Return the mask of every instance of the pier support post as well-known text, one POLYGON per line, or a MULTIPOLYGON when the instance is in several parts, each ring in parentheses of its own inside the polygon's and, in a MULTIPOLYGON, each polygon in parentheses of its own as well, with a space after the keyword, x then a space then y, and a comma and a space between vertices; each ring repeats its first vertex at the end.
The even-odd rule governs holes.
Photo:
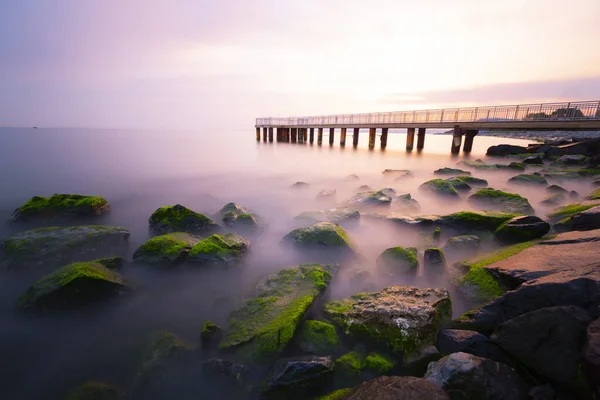
POLYGON ((329 128, 329 144, 332 145, 334 144, 334 138, 335 128, 329 128))
POLYGON ((260 127, 256 127, 256 140, 259 141, 260 141, 260 127))
POLYGON ((408 128, 407 131, 406 146, 406 150, 408 151, 412 151, 414 147, 415 128, 408 128))
POLYGON ((313 144, 314 140, 314 128, 310 128, 310 137, 309 139, 311 144, 313 144))
POLYGON ((359 128, 354 128, 353 135, 353 146, 356 147, 358 146, 359 136, 359 128))
POLYGON ((297 142, 299 143, 303 143, 303 128, 298 128, 298 138, 297 142))
POLYGON ((387 145, 388 133, 388 128, 382 128, 382 133, 380 138, 381 148, 381 149, 385 149, 387 145))
POLYGON ((269 127, 268 132, 269 132, 269 136, 268 138, 270 143, 274 142, 273 141, 273 127, 269 127))
POLYGON ((340 146, 345 146, 346 141, 347 129, 348 128, 341 128, 340 142, 340 146))
POLYGON ((452 140, 451 153, 454 154, 458 154, 460 151, 460 149, 462 141, 462 136, 464 132, 458 125, 454 125, 454 131, 452 140))
POLYGON ((299 128, 291 128, 291 143, 297 143, 298 129, 299 128))
POLYGON ((466 153, 471 153, 472 149, 474 138, 478 133, 478 130, 467 130, 465 133, 465 139, 463 147, 463 151, 466 153))
POLYGON ((376 128, 370 128, 369 131, 369 149, 373 149, 375 145, 376 135, 376 128))
POLYGON ((308 142, 308 128, 303 128, 303 133, 302 135, 303 139, 302 143, 305 144, 308 142))
POLYGON ((263 142, 267 142, 268 129, 267 127, 263 127, 263 142))
POLYGON ((319 127, 321 128, 318 128, 318 136, 317 141, 318 145, 321 145, 323 140, 323 128, 319 127))
POLYGON ((424 148, 425 136, 426 132, 426 128, 418 128, 418 130, 417 137, 418 135, 417 142, 417 150, 421 150, 424 148))

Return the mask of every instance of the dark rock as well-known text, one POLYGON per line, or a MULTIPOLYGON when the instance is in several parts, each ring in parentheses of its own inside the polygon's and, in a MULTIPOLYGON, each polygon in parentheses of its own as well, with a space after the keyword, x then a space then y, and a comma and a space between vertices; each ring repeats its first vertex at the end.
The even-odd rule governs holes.
POLYGON ((544 236, 550 229, 550 224, 538 217, 534 216, 523 216, 519 217, 516 217, 506 222, 497 229, 495 233, 498 238, 506 242, 522 242, 532 240, 544 236))
POLYGON ((492 156, 504 156, 512 154, 524 154, 528 152, 526 147, 502 144, 500 145, 492 146, 487 149, 487 155, 492 156))
POLYGON ((579 155, 567 155, 561 156, 557 161, 566 165, 581 165, 586 163, 587 157, 583 155, 577 154, 579 155))
POLYGON ((516 372, 507 365, 465 353, 459 352, 447 356, 436 362, 430 364, 424 378, 445 390, 452 399, 466 400, 471 399, 504 400, 508 399, 515 400, 527 399, 528 388, 516 372))
POLYGON ((193 211, 179 204, 172 206, 167 206, 161 207, 154 211, 149 220, 150 228, 154 231, 161 234, 177 232, 184 232, 193 234, 197 234, 215 231, 219 227, 216 223, 204 215, 193 211))
POLYGON ((336 196, 336 189, 330 189, 328 190, 323 190, 318 193, 316 197, 319 199, 323 200, 324 199, 330 199, 336 196))
POLYGON ((600 228, 600 206, 597 206, 576 214, 571 217, 571 229, 574 230, 581 230, 579 231, 591 230, 600 228))
POLYGON ((556 394, 554 390, 550 384, 546 384, 539 386, 533 387, 529 392, 529 396, 530 400, 556 400, 556 394))
POLYGON ((262 396, 269 399, 273 398, 277 399, 286 398, 306 398, 306 394, 312 390, 319 388, 332 376, 334 365, 330 357, 307 356, 278 360, 273 367, 267 382, 262 391, 262 396))
POLYGON ((450 183, 457 191, 462 192, 468 192, 472 190, 471 186, 466 183, 461 179, 454 177, 446 180, 446 182, 450 183))
POLYGON ((450 400, 450 397, 440 388, 425 379, 421 378, 405 376, 382 376, 363 383, 358 386, 348 394, 340 398, 344 400, 370 400, 374 399, 383 400, 450 400))
POLYGON ((592 389, 596 395, 600 395, 600 317, 590 324, 587 328, 587 335, 586 342, 583 349, 583 356, 587 364, 585 367, 585 371, 588 377, 588 381, 593 385, 592 389))
POLYGON ((600 153, 600 139, 591 139, 578 142, 556 146, 549 149, 546 153, 546 155, 551 156, 574 155, 595 155, 600 153))
POLYGON ((120 389, 112 385, 101 382, 87 382, 71 392, 67 395, 66 400, 127 400, 128 396, 120 389))
POLYGON ((430 248, 425 250, 424 255, 424 263, 426 267, 442 267, 446 265, 446 261, 443 253, 441 249, 437 248, 430 248))
POLYGON ((486 187, 488 186, 488 182, 484 179, 476 178, 477 177, 467 176, 461 175, 461 176, 454 177, 465 183, 471 187, 486 187))
POLYGON ((305 182, 299 181, 292 185, 293 188, 304 188, 308 186, 309 186, 309 184, 305 182))
POLYGON ((555 207, 567 201, 567 198, 565 194, 561 193, 554 193, 543 200, 542 199, 541 204, 548 206, 555 207))
POLYGON ((201 337, 202 348, 207 348, 216 347, 216 345, 221 339, 223 335, 223 330, 217 325, 211 321, 205 321, 202 328, 201 337))
POLYGON ((548 183, 544 177, 540 175, 530 174, 522 174, 509 178, 508 183, 523 185, 547 185, 548 183))
POLYGON ((472 354, 479 357, 487 358, 492 360, 510 365, 510 362, 499 346, 494 343, 487 337, 477 332, 468 330, 462 330, 446 329, 441 331, 438 337, 437 347, 441 353, 446 354, 461 352, 472 354))
POLYGON ((431 362, 437 361, 442 358, 442 355, 435 346, 431 345, 423 347, 414 353, 404 355, 402 362, 402 367, 404 371, 410 371, 410 375, 417 375, 422 376, 426 372, 428 364, 431 362))
POLYGON ((535 156, 530 156, 525 158, 522 162, 523 164, 536 165, 542 165, 545 163, 544 162, 541 156, 537 155, 533 155, 535 156))
POLYGON ((575 200, 580 198, 580 196, 578 192, 574 190, 573 190, 569 192, 569 195, 571 199, 575 200))
POLYGON ((468 198, 468 202, 477 208, 490 210, 516 213, 521 214, 532 214, 534 211, 527 199, 518 194, 505 192, 500 190, 496 190, 492 188, 486 188, 478 191, 468 198))
POLYGON ((248 369, 240 364, 236 364, 228 360, 216 358, 212 358, 202 362, 202 370, 204 374, 212 379, 223 379, 230 383, 239 384, 248 374, 248 369))
POLYGON ((434 174, 439 175, 451 175, 455 176, 460 175, 471 175, 471 172, 459 169, 445 167, 434 171, 434 174))
POLYGON ((575 306, 560 306, 539 309, 516 317, 497 326, 491 338, 496 343, 507 352, 518 359, 524 364, 544 377, 553 381, 575 388, 577 384, 579 365, 582 360, 580 350, 584 344, 586 327, 591 321, 590 315, 584 310, 575 306))
POLYGON ((512 162, 506 165, 504 164, 495 164, 496 169, 501 170, 523 171, 527 168, 526 167, 525 164, 520 163, 516 162, 512 162))
POLYGON ((462 235, 449 238, 446 243, 444 250, 450 254, 460 254, 466 257, 476 254, 481 244, 481 240, 478 236, 474 235, 462 235))
POLYGON ((545 190, 551 193, 555 193, 566 194, 568 193, 568 191, 560 186, 556 185, 547 186, 545 190))
POLYGON ((77 218, 95 218, 110 212, 110 205, 105 199, 99 196, 87 196, 76 194, 55 194, 50 197, 46 197, 36 196, 30 199, 20 207, 14 211, 10 223, 16 223, 33 221, 37 223, 42 222, 51 222, 57 220, 69 220, 77 218))

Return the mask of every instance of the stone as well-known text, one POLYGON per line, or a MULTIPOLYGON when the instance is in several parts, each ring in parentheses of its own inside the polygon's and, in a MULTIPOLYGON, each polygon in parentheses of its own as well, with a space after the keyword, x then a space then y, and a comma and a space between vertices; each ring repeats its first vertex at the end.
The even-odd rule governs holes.
POLYGON ((317 199, 321 200, 334 198, 336 194, 336 189, 330 189, 328 190, 323 190, 318 193, 316 197, 317 199))
POLYGON ((460 169, 450 168, 444 167, 446 168, 442 168, 435 171, 434 172, 435 175, 451 175, 455 176, 460 175, 470 175, 472 174, 468 171, 462 170, 460 169))
POLYGON ((382 173, 383 175, 390 176, 411 176, 412 174, 413 173, 409 170, 399 169, 385 169, 382 173))
POLYGON ((517 194, 505 192, 491 188, 486 188, 478 191, 469 197, 468 200, 469 204, 479 209, 484 209, 522 214, 533 214, 534 210, 527 199, 517 194))
POLYGON ((329 393, 326 395, 317 397, 313 400, 340 400, 345 398, 345 396, 349 394, 352 390, 352 388, 347 388, 343 389, 339 389, 329 393))
POLYGON ((595 206, 575 214, 560 221, 554 225, 555 230, 559 232, 563 232, 568 230, 581 231, 600 229, 600 206, 595 206))
POLYGON ((600 139, 594 138, 595 139, 584 140, 577 142, 561 145, 556 146, 552 146, 546 153, 547 156, 577 155, 588 155, 592 156, 600 153, 600 139))
POLYGON ((434 179, 424 183, 419 186, 419 191, 450 199, 460 199, 459 193, 452 184, 442 179, 434 179))
POLYGON ((411 197, 410 193, 397 196, 394 203, 400 208, 401 211, 408 213, 415 213, 421 211, 421 206, 416 200, 411 197))
POLYGON ((247 209, 238 205, 237 203, 230 202, 218 211, 213 217, 215 220, 220 221, 226 226, 233 228, 251 229, 255 229, 259 227, 260 223, 258 216, 252 213, 247 209))
POLYGON ((459 254, 464 256, 469 257, 476 254, 480 248, 481 240, 478 236, 474 235, 462 235, 449 238, 444 246, 444 250, 451 254, 459 254))
POLYGON ((424 255, 424 263, 426 267, 443 267, 447 264, 443 253, 441 249, 437 248, 430 248, 425 250, 424 255))
POLYGON ((458 352, 449 355, 436 362, 430 364, 424 378, 444 390, 452 400, 453 399, 519 400, 527 400, 528 392, 527 386, 513 369, 506 365, 498 362, 466 353, 458 352))
POLYGON ((352 253, 354 247, 345 231, 339 225, 329 222, 320 222, 304 228, 299 228, 294 230, 289 233, 282 239, 281 243, 288 244, 300 249, 309 250, 314 250, 325 249, 341 251, 343 253, 352 253))
POLYGON ((354 209, 346 207, 340 207, 317 211, 309 211, 303 212, 296 216, 295 219, 312 223, 325 222, 331 222, 339 225, 359 222, 360 217, 360 213, 354 209))
POLYGON ((363 380, 366 378, 390 373, 398 363, 398 359, 388 355, 372 352, 366 355, 363 351, 351 351, 339 357, 335 362, 335 368, 338 379, 347 382, 354 382, 363 380))
POLYGON ((334 365, 330 357, 318 356, 306 356, 278 360, 273 367, 261 394, 261 398, 272 399, 304 399, 308 393, 323 386, 333 374, 334 365))
POLYGON ((39 223, 46 223, 56 221, 67 221, 79 218, 81 219, 85 218, 89 219, 98 217, 110 212, 110 205, 105 199, 99 196, 87 196, 76 194, 55 194, 49 197, 34 196, 13 212, 10 223, 32 222, 39 223))
POLYGON ((567 155, 561 156, 557 161, 566 165, 582 165, 586 163, 587 159, 587 157, 583 155, 579 154, 575 155, 567 155))
POLYGON ((339 338, 336 331, 335 326, 325 322, 316 320, 305 320, 300 327, 298 334, 298 344, 303 352, 315 354, 325 354, 335 352, 339 346, 339 338))
POLYGON ((514 213, 483 211, 462 211, 439 217, 434 223, 442 225, 456 231, 463 231, 467 233, 470 233, 474 231, 495 231, 500 225, 518 215, 514 213))
POLYGON ((446 182, 450 183, 458 192, 468 192, 472 190, 471 186, 469 185, 459 178, 454 177, 452 178, 446 179, 446 182))
POLYGON ((392 188, 384 188, 380 190, 380 192, 393 198, 395 195, 396 197, 396 190, 392 188))
POLYGON ((416 248, 406 248, 399 246, 396 247, 389 248, 380 254, 376 262, 379 269, 388 273, 394 276, 401 276, 408 273, 415 273, 418 266, 418 261, 416 255, 416 248))
POLYGON ((590 315, 584 310, 575 306, 560 306, 539 309, 519 316, 509 320, 497 326, 492 334, 491 339, 509 354, 517 358, 522 363, 547 379, 574 388, 578 386, 577 382, 580 364, 582 360, 581 351, 585 338, 586 327, 591 321, 590 315))
POLYGON ((186 260, 190 251, 194 245, 200 241, 200 238, 187 233, 179 232, 175 232, 151 238, 143 244, 134 252, 133 257, 134 262, 161 267, 169 267, 180 263, 186 260))
POLYGON ((194 234, 198 234, 215 231, 219 226, 209 218, 202 214, 193 211, 179 204, 172 206, 167 206, 161 207, 154 211, 149 220, 150 228, 155 232, 160 234, 178 232, 184 232, 194 234))
POLYGON ((373 399, 390 400, 400 399, 403 400, 450 400, 450 397, 440 388, 428 381, 422 378, 407 376, 383 376, 364 382, 339 399, 345 400, 369 400, 373 399))
POLYGON ((405 286, 391 286, 378 292, 370 293, 360 293, 345 299, 329 302, 324 305, 325 315, 341 327, 346 333, 361 340, 370 341, 389 348, 393 352, 406 354, 415 353, 424 346, 435 344, 439 326, 447 321, 451 315, 451 303, 448 291, 441 289, 422 289, 405 286))
POLYGON ((574 190, 573 190, 569 192, 569 197, 574 200, 576 200, 580 198, 580 196, 578 192, 574 190))
POLYGON ((240 364, 237 364, 231 361, 217 358, 210 358, 202 363, 202 371, 205 377, 209 378, 213 383, 222 384, 229 386, 237 386, 242 385, 249 374, 249 370, 244 366, 240 364))
POLYGON ((350 181, 359 180, 359 176, 355 174, 351 174, 346 177, 346 180, 350 181))
POLYGON ((194 264, 211 265, 234 265, 239 263, 245 256, 248 252, 250 247, 250 241, 242 236, 232 233, 222 235, 214 234, 198 242, 190 249, 186 260, 194 264))
POLYGON ((378 206, 385 207, 390 205, 392 201, 392 197, 386 194, 381 191, 371 191, 367 192, 362 192, 358 193, 348 201, 349 206, 350 205, 361 207, 374 207, 378 206))
POLYGON ((457 180, 458 179, 472 187, 478 187, 482 188, 488 186, 488 182, 484 179, 482 179, 470 176, 462 175, 456 176, 457 180))
POLYGON ((499 145, 488 147, 486 154, 489 156, 504 156, 514 154, 523 154, 527 153, 527 148, 522 146, 516 146, 504 144, 499 145))
POLYGON ((522 162, 523 164, 534 165, 543 165, 544 163, 543 159, 542 157, 538 155, 533 155, 535 156, 530 156, 525 158, 522 162))
POLYGON ((480 357, 489 359, 509 365, 510 363, 507 356, 503 352, 501 348, 487 337, 475 331, 465 330, 445 329, 439 333, 437 347, 441 353, 446 354, 458 353, 459 352, 468 353, 480 357))
POLYGON ((565 194, 561 193, 554 193, 543 200, 542 199, 541 204, 548 206, 555 207, 567 201, 567 198, 565 194))
POLYGON ((125 256, 127 252, 129 233, 125 228, 116 226, 91 226, 73 226, 40 228, 17 233, 4 239, 0 240, 0 266, 4 269, 42 269, 46 270, 80 261, 85 261, 112 256, 125 256))
POLYGON ((554 185, 547 186, 545 190, 548 192, 552 193, 567 194, 568 192, 567 190, 558 185, 552 184, 554 185))
MULTIPOLYGON (((586 199, 591 200, 600 200, 600 188, 598 189, 596 189, 586 196, 586 199)), ((575 196, 571 196, 572 198, 575 196)), ((577 197, 579 197, 578 195, 577 197)))
POLYGON ((293 188, 304 188, 308 186, 309 186, 309 184, 305 182, 299 181, 292 185, 293 188))
POLYGON ((216 347, 216 346, 223 336, 223 329, 211 321, 205 321, 201 333, 201 337, 200 335, 202 347, 207 349, 212 347, 216 347))
POLYGON ((66 396, 66 400, 127 400, 128 396, 120 389, 113 385, 102 382, 95 382, 91 381, 85 383, 72 391, 66 396))
POLYGON ((556 394, 554 390, 550 384, 545 384, 547 385, 542 385, 533 387, 529 392, 529 400, 557 400, 556 394))
POLYGON ((519 174, 509 179, 507 183, 517 184, 522 185, 547 185, 548 183, 546 179, 542 175, 528 174, 519 174))
POLYGON ((429 363, 437 361, 442 358, 442 355, 435 346, 431 345, 423 347, 414 353, 408 354, 403 357, 402 364, 402 368, 406 371, 410 371, 410 374, 422 376, 426 371, 429 363))
POLYGON ((360 185, 356 190, 356 191, 361 192, 369 191, 373 191, 373 188, 371 186, 367 185, 360 185))
POLYGON ((587 328, 587 336, 585 345, 583 351, 583 355, 587 362, 588 362, 596 367, 600 367, 600 317, 590 324, 587 328))
POLYGON ((547 234, 550 229, 550 224, 538 217, 534 216, 519 216, 507 221, 498 228, 495 233, 496 237, 505 242, 523 242, 539 238, 547 234))
POLYGON ((496 169, 501 170, 523 171, 527 168, 524 164, 516 162, 512 162, 508 164, 495 164, 496 169))
POLYGON ((224 336, 218 347, 222 350, 234 352, 237 359, 253 363, 266 363, 271 362, 283 351, 294 336, 305 314, 315 300, 324 293, 339 265, 329 265, 323 266, 316 264, 310 265, 306 264, 295 267, 284 269, 277 273, 269 274, 260 281, 256 288, 255 296, 246 301, 241 307, 230 314, 224 336))

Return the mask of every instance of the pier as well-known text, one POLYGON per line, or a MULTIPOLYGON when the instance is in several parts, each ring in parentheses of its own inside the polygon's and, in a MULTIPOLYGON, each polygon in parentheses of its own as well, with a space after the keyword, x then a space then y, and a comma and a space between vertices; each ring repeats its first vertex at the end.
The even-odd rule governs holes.
POLYGON ((417 138, 416 149, 421 150, 425 147, 426 129, 446 129, 453 130, 453 138, 450 151, 454 154, 459 153, 462 146, 464 152, 471 152, 474 139, 480 130, 499 129, 503 130, 552 131, 566 130, 570 131, 587 130, 600 130, 600 101, 579 101, 581 102, 547 103, 422 110, 298 117, 278 117, 256 118, 256 141, 261 141, 261 131, 263 142, 273 142, 274 134, 277 142, 306 143, 313 144, 317 130, 317 144, 322 146, 324 129, 328 130, 330 146, 334 144, 336 129, 339 133, 339 142, 342 147, 346 145, 348 129, 352 132, 352 144, 356 148, 361 131, 368 132, 370 149, 374 149, 378 130, 380 134, 380 147, 385 150, 390 129, 406 129, 406 151, 413 151, 416 132, 417 138))

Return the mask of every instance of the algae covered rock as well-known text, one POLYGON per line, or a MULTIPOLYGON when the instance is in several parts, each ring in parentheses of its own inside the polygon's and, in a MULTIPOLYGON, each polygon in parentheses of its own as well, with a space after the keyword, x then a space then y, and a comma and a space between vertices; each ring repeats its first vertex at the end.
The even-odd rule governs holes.
POLYGON ((334 198, 337 192, 336 189, 329 189, 325 190, 321 190, 317 195, 316 198, 319 200, 323 200, 330 199, 334 198))
POLYGON ((343 389, 339 389, 329 393, 326 395, 315 398, 315 400, 340 400, 345 399, 347 395, 351 392, 352 392, 352 388, 347 388, 343 389))
POLYGON ((291 244, 297 247, 302 248, 318 249, 322 248, 327 249, 338 249, 351 251, 353 247, 346 232, 339 225, 329 222, 320 222, 304 228, 295 229, 289 233, 282 239, 282 243, 287 244, 291 244))
POLYGON ((400 246, 389 248, 382 253, 380 255, 377 260, 377 267, 395 276, 400 276, 407 273, 415 273, 418 266, 418 261, 416 256, 417 251, 416 248, 406 248, 400 246))
POLYGON ((355 209, 344 207, 315 211, 309 211, 303 212, 296 216, 294 219, 306 221, 311 223, 326 222, 330 222, 340 224, 355 222, 360 219, 360 213, 355 209))
POLYGON ((200 239, 187 233, 181 232, 177 232, 153 237, 139 247, 133 254, 133 261, 141 263, 168 266, 184 261, 188 255, 193 246, 200 241, 200 239))
POLYGON ((522 174, 509 178, 508 183, 524 185, 547 185, 548 183, 546 179, 542 175, 530 174, 522 174))
POLYGON ((66 396, 66 400, 127 400, 128 396, 121 390, 115 386, 102 382, 87 382, 73 390, 66 396))
POLYGON ((458 199, 460 197, 458 192, 451 183, 446 181, 442 179, 434 179, 424 183, 419 186, 419 191, 433 194, 441 197, 458 199))
POLYGON ((364 382, 352 390, 339 399, 348 400, 394 399, 411 400, 450 400, 451 398, 439 387, 433 384, 425 379, 411 376, 383 376, 364 382))
POLYGON ((218 221, 222 221, 225 226, 236 228, 246 228, 253 229, 259 227, 259 218, 247 209, 238 205, 238 204, 232 202, 225 205, 222 209, 217 212, 213 218, 218 221))
POLYGON ((557 206, 565 202, 567 199, 566 195, 562 193, 554 193, 543 200, 542 199, 541 204, 548 206, 557 206))
POLYGON ((532 214, 534 211, 527 199, 517 194, 510 193, 490 188, 486 188, 478 191, 474 194, 470 196, 468 200, 471 205, 480 209, 490 209, 495 211, 499 211, 524 214, 532 214))
POLYGON ((455 254, 461 254, 468 257, 475 254, 479 249, 481 243, 481 239, 475 235, 460 235, 448 239, 444 248, 448 253, 455 254))
POLYGON ((209 218, 202 214, 197 213, 179 204, 175 204, 177 205, 160 207, 153 213, 149 219, 151 229, 159 233, 183 232, 195 234, 210 232, 218 228, 217 224, 209 218))
POLYGON ((567 190, 558 185, 551 185, 547 187, 544 189, 548 192, 553 193, 567 194, 568 192, 567 190))
POLYGON ((238 263, 248 251, 250 246, 250 242, 241 236, 233 233, 222 235, 214 234, 196 243, 189 251, 187 258, 188 261, 200 264, 223 264, 232 265, 238 263))
POLYGON ((349 334, 360 340, 365 340, 389 347, 392 351, 410 354, 418 351, 421 347, 435 343, 439 326, 451 319, 451 303, 448 291, 441 289, 423 289, 405 286, 392 286, 375 293, 360 293, 347 298, 326 303, 324 309, 327 316, 334 322, 339 325, 349 334))
POLYGON ((385 206, 389 206, 392 201, 392 197, 382 191, 370 191, 366 192, 362 192, 358 193, 353 197, 349 200, 348 204, 361 207, 385 206))
POLYGON ((451 175, 455 176, 460 175, 471 175, 471 172, 459 169, 445 167, 434 171, 434 174, 439 175, 451 175))
POLYGON ((410 193, 397 196, 395 200, 395 204, 399 207, 401 211, 410 213, 413 212, 418 212, 422 209, 420 205, 415 199, 413 199, 410 193))
POLYGON ((446 182, 450 183, 458 192, 468 192, 472 190, 471 186, 466 183, 462 180, 455 177, 447 179, 446 178, 446 182))
POLYGON ((209 320, 204 322, 203 325, 200 338, 203 348, 208 348, 217 343, 221 340, 223 332, 222 328, 217 325, 213 322, 209 320))
POLYGON ((24 310, 72 309, 91 303, 119 296, 130 292, 134 289, 125 283, 122 277, 117 271, 125 260, 116 257, 86 262, 73 263, 57 270, 35 282, 19 299, 19 307, 24 310))
POLYGON ((35 268, 49 268, 65 265, 74 262, 118 255, 123 255, 127 252, 129 233, 125 228, 114 226, 101 226, 89 225, 87 226, 51 227, 34 229, 15 234, 0 241, 0 264, 3 268, 10 269, 35 268))
POLYGON ((469 232, 476 231, 494 231, 503 223, 518 215, 514 213, 483 211, 463 211, 443 216, 439 218, 438 223, 458 231, 465 231, 469 232))
POLYGON ((238 359, 255 363, 266 363, 276 358, 286 347, 293 337, 304 315, 313 303, 325 290, 331 281, 332 273, 338 269, 337 265, 322 266, 317 264, 305 265, 284 269, 276 273, 268 275, 257 285, 255 297, 251 298, 237 310, 231 313, 228 319, 228 326, 225 330, 225 335, 219 346, 221 350, 234 352, 238 359))
POLYGON ((261 394, 261 398, 266 399, 306 399, 310 393, 326 384, 333 373, 334 365, 330 357, 305 356, 278 360, 274 365, 264 386, 261 394))
POLYGON ((76 194, 55 194, 49 197, 34 196, 14 211, 10 223, 26 222, 35 220, 40 221, 67 220, 79 217, 87 218, 100 216, 110 211, 110 205, 105 199, 99 196, 87 196, 76 194))
POLYGON ((442 267, 446 265, 446 261, 442 250, 438 248, 430 248, 425 250, 424 255, 424 263, 426 267, 442 267))
POLYGON ((334 326, 326 322, 315 320, 307 320, 302 323, 298 333, 298 345, 305 353, 324 354, 335 352, 339 346, 339 339, 334 326))
POLYGON ((341 356, 335 361, 336 373, 344 379, 351 381, 361 380, 364 378, 377 376, 389 373, 395 368, 399 361, 397 358, 384 354, 373 352, 366 355, 360 351, 351 351, 341 356))
POLYGON ((550 224, 536 216, 519 216, 521 217, 516 217, 506 222, 499 227, 495 233, 498 238, 506 242, 523 242, 539 238, 547 234, 550 229, 550 224))
POLYGON ((488 182, 484 179, 482 179, 470 176, 463 175, 455 176, 457 180, 458 179, 472 187, 486 187, 488 186, 488 182))

